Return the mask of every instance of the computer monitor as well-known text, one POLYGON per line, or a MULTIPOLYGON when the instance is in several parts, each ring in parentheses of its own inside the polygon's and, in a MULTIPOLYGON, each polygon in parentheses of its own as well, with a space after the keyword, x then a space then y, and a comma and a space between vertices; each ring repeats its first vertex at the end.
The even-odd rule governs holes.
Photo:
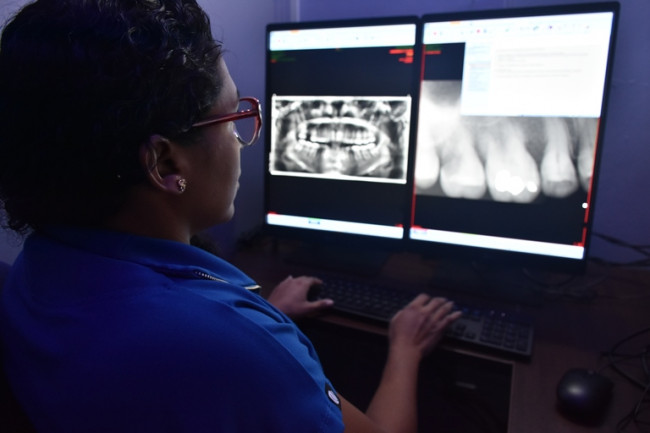
POLYGON ((601 3, 535 8, 449 13, 423 16, 421 38, 422 62, 417 134, 415 149, 412 213, 408 233, 409 246, 433 256, 460 259, 493 265, 538 267, 572 273, 583 271, 586 263, 603 138, 607 97, 619 3, 601 3))
POLYGON ((277 24, 267 26, 266 113, 265 228, 272 233, 298 237, 313 245, 344 246, 344 250, 363 244, 382 248, 403 243, 409 218, 411 185, 409 181, 408 164, 412 135, 412 113, 417 92, 418 60, 414 52, 416 44, 417 18, 395 17, 396 18, 277 24))

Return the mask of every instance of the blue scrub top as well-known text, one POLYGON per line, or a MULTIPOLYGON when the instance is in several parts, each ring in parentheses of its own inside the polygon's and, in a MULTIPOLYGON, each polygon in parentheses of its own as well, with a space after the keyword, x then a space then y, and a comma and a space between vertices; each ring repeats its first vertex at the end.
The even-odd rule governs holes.
POLYGON ((100 230, 54 227, 30 235, 7 280, 0 305, 0 322, 5 368, 17 397, 39 431, 68 433, 79 432, 342 432, 342 416, 334 389, 325 376, 313 346, 289 318, 249 289, 256 283, 238 269, 207 252, 181 243, 100 230))

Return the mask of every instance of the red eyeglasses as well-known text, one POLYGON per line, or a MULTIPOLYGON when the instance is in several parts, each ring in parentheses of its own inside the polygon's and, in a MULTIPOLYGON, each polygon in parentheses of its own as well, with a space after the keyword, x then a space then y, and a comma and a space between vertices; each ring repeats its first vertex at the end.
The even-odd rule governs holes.
POLYGON ((234 122, 234 132, 237 139, 243 147, 252 145, 259 137, 262 124, 262 119, 261 106, 259 100, 253 97, 242 97, 239 101, 239 107, 237 112, 228 114, 211 117, 199 121, 193 124, 191 128, 198 128, 224 122, 234 122))

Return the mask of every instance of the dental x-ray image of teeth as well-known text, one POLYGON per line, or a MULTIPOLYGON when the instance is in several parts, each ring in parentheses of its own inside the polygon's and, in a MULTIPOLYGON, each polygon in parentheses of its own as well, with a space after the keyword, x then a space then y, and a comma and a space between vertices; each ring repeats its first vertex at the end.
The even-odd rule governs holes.
POLYGON ((465 116, 461 114, 461 81, 423 81, 421 92, 415 171, 416 194, 472 199, 484 199, 502 202, 529 203, 544 197, 564 199, 580 190, 586 193, 590 187, 598 122, 596 118, 465 116))
POLYGON ((271 146, 270 171, 274 174, 335 179, 345 179, 397 183, 406 183, 406 176, 411 105, 411 97, 405 97, 274 96, 272 100, 273 118, 278 120, 271 126, 271 146))

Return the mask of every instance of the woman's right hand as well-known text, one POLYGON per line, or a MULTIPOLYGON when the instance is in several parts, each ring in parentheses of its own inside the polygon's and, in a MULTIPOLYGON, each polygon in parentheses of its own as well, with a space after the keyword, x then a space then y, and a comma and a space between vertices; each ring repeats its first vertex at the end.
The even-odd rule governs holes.
POLYGON ((453 303, 443 298, 433 298, 425 294, 420 294, 415 299, 396 314, 391 321, 389 331, 390 350, 394 349, 403 354, 408 353, 420 359, 432 350, 441 339, 447 326, 460 317, 461 313, 453 310, 453 303))

